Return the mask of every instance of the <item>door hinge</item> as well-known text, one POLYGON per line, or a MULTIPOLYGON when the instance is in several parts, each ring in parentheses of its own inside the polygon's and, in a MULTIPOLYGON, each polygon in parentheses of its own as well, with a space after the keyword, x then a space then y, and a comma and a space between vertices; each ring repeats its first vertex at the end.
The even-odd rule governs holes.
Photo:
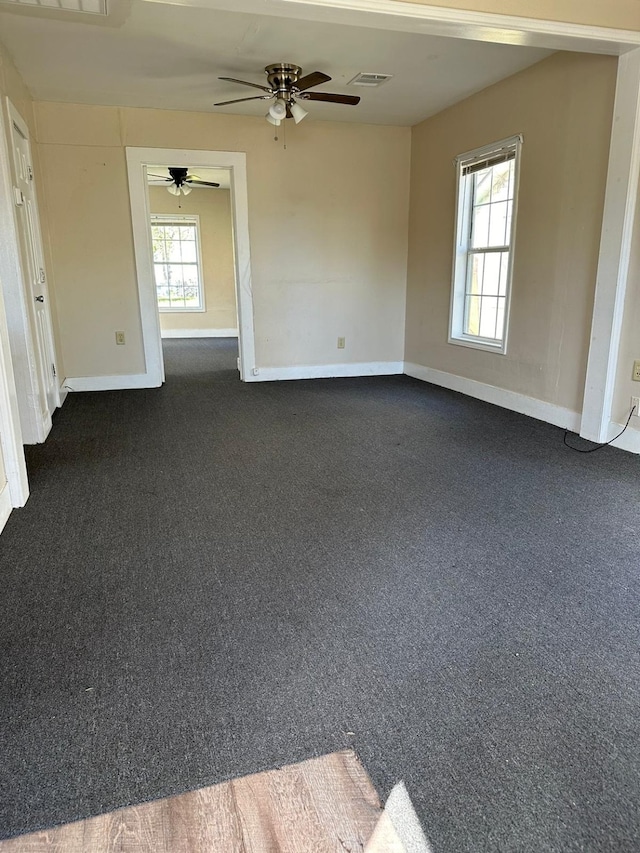
POLYGON ((29 166, 27 166, 28 172, 28 176, 30 181, 34 181, 33 180, 34 177, 32 168, 29 164, 29 166))
POLYGON ((39 268, 39 283, 43 285, 46 281, 46 277, 45 272, 43 268, 39 268))
POLYGON ((55 369, 55 364, 52 363, 51 368, 52 366, 52 373, 55 378, 57 376, 56 367, 55 369))
POLYGON ((14 203, 18 206, 22 206, 24 203, 24 197, 22 191, 18 187, 14 187, 14 203))

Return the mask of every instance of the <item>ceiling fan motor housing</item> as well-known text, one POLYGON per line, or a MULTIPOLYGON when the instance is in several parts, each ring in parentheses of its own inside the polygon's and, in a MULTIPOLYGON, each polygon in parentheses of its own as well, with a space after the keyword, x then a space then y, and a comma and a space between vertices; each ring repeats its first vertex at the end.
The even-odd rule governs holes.
POLYGON ((296 84, 300 78, 302 68, 297 65, 286 63, 278 63, 266 66, 265 71, 269 85, 272 89, 277 99, 281 99, 288 103, 296 92, 296 84))
POLYGON ((177 187, 180 187, 185 181, 187 177, 188 173, 188 169, 180 167, 169 167, 168 169, 169 173, 173 179, 177 187))

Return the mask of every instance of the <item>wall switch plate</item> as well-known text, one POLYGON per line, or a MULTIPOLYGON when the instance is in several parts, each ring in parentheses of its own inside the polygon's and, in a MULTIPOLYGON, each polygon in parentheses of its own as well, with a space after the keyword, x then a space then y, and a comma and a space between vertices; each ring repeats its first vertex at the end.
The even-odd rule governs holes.
POLYGON ((125 332, 123 331, 117 331, 115 332, 115 336, 116 344, 119 345, 125 345, 125 332))
POLYGON ((640 417, 640 397, 631 397, 631 407, 635 407, 633 413, 633 417, 640 417))
POLYGON ((640 360, 635 360, 633 366, 633 372, 632 377, 633 381, 640 381, 640 360))
POLYGON ((344 349, 345 347, 345 337, 338 337, 337 342, 337 348, 340 349, 344 349))

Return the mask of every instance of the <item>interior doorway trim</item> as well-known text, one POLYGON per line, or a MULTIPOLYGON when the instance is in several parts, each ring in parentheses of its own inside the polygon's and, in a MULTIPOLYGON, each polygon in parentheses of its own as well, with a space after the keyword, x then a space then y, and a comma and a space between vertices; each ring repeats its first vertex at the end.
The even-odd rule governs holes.
POLYGON ((605 442, 619 431, 612 421, 620 343, 624 318, 624 302, 628 285, 640 167, 640 48, 619 57, 602 228, 596 282, 580 435, 592 441, 605 442))
POLYGON ((156 299, 156 290, 152 259, 149 200, 146 167, 166 163, 175 166, 196 169, 200 167, 229 169, 231 174, 231 202, 234 244, 237 310, 238 316, 240 378, 245 382, 252 376, 255 369, 255 337, 248 218, 248 202, 245 152, 238 152, 126 147, 126 152, 134 242, 144 349, 148 387, 159 386, 164 380, 164 372, 160 325, 156 299))
POLYGON ((239 12, 335 23, 381 29, 425 34, 469 40, 595 53, 619 55, 640 45, 640 32, 636 31, 593 24, 583 24, 539 17, 529 17, 493 11, 484 11, 432 4, 417 0, 272 0, 267 3, 263 0, 154 0, 161 2, 239 12))

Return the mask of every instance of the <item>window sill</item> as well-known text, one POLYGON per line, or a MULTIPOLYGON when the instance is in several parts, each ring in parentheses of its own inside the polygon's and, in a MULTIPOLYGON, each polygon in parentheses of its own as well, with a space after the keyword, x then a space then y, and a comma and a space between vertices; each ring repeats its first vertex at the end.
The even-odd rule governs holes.
POLYGON ((203 307, 199 308, 162 308, 158 308, 159 313, 164 314, 174 314, 197 313, 205 313, 207 309, 203 307))
POLYGON ((490 352, 501 355, 506 355, 506 341, 496 342, 481 338, 453 337, 449 336, 448 341, 449 344, 490 352))

